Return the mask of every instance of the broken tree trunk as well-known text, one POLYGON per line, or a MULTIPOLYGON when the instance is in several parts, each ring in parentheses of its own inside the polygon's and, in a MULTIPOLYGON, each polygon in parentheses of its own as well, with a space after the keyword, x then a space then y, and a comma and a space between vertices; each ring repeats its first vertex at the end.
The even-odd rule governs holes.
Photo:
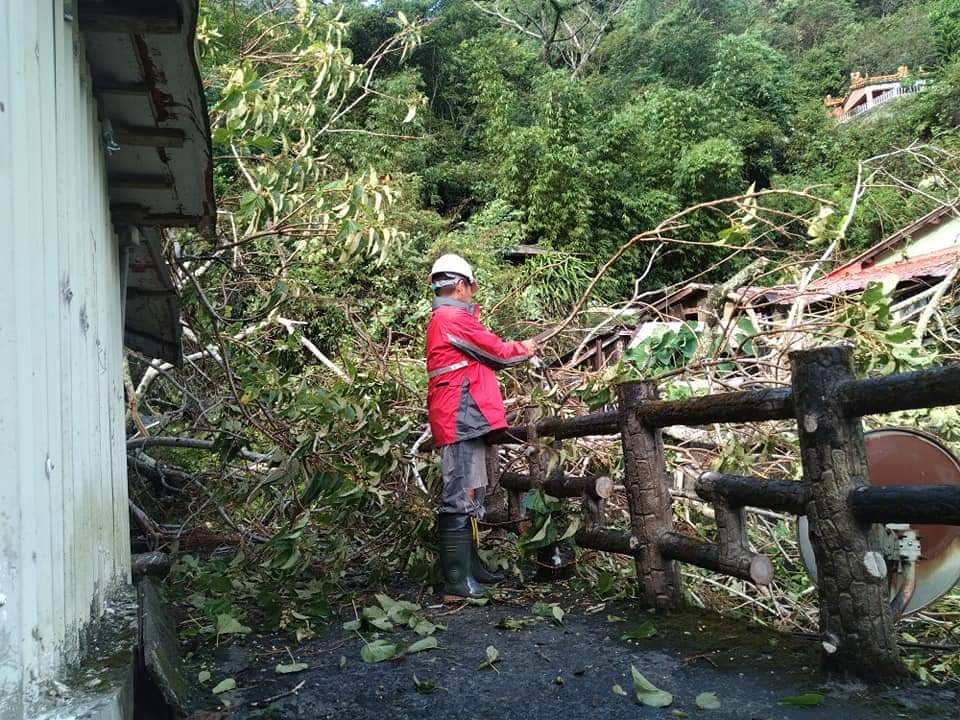
POLYGON ((798 423, 804 477, 812 490, 807 509, 811 538, 817 565, 822 659, 825 670, 873 681, 893 680, 906 674, 897 645, 886 580, 886 567, 881 553, 879 527, 860 522, 851 511, 847 499, 851 491, 866 484, 868 476, 861 419, 844 415, 839 388, 853 380, 851 350, 847 347, 829 347, 791 353, 795 410, 798 423))
POLYGON ((657 399, 656 385, 650 381, 623 384, 619 389, 620 415, 619 419, 624 459, 624 484, 627 496, 632 532, 641 545, 635 557, 641 599, 647 606, 660 610, 669 610, 679 607, 682 603, 679 568, 676 563, 661 554, 657 541, 660 534, 672 530, 672 499, 666 474, 661 431, 644 424, 637 415, 645 402, 657 399))

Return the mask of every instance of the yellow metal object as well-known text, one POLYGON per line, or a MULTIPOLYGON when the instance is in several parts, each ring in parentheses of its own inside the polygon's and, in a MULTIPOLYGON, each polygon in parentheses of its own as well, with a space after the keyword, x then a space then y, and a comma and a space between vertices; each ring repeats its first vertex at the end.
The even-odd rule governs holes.
POLYGON ((472 534, 475 545, 479 548, 479 529, 477 519, 471 515, 471 520, 472 534))

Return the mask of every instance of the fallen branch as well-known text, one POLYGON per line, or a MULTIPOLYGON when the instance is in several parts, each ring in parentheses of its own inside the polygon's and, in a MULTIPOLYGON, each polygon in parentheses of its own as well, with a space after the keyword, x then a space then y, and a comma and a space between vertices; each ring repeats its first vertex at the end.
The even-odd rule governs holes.
POLYGON ((254 708, 262 707, 282 698, 299 692, 305 685, 307 681, 303 680, 298 685, 293 688, 262 700, 252 702, 250 706, 254 708))
MULTIPOLYGON (((134 438, 127 441, 127 450, 142 450, 149 447, 171 447, 212 451, 216 448, 214 441, 180 437, 161 437, 134 438)), ((240 455, 245 459, 255 462, 271 462, 276 463, 274 456, 270 454, 256 453, 242 448, 240 455)))
POLYGON ((954 283, 960 270, 960 261, 958 261, 944 278, 937 286, 932 296, 918 319, 914 335, 917 340, 922 341, 929 323, 931 319, 937 310, 944 296, 954 283))
MULTIPOLYGON (((299 338, 301 345, 313 355, 325 366, 332 371, 345 382, 348 384, 353 384, 348 375, 335 364, 323 353, 307 338, 301 334, 299 338)), ((301 321, 296 321, 277 316, 276 321, 286 329, 289 335, 294 335, 295 331, 294 324, 306 324, 301 321)))

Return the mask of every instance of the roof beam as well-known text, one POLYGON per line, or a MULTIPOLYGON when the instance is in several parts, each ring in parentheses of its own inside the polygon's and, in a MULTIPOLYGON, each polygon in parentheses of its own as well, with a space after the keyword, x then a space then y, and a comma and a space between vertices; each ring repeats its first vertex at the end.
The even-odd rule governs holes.
POLYGON ((147 207, 138 204, 122 203, 111 204, 111 216, 114 223, 118 225, 153 226, 196 226, 204 219, 200 216, 177 213, 151 213, 147 207))
POLYGON ((110 174, 108 177, 108 185, 111 190, 117 189, 126 190, 132 189, 141 190, 168 190, 174 187, 173 181, 167 177, 162 175, 132 174, 110 174))
POLYGON ((134 96, 150 96, 150 88, 146 83, 140 82, 122 82, 104 78, 98 78, 94 80, 94 89, 96 94, 101 95, 134 96))
POLYGON ((185 134, 182 130, 173 128, 163 128, 152 126, 135 126, 113 125, 114 140, 120 145, 163 147, 182 147, 185 139, 185 134))
POLYGON ((84 32, 99 32, 145 34, 180 34, 182 23, 177 4, 169 1, 152 0, 148 3, 137 0, 80 0, 78 11, 80 29, 84 32))

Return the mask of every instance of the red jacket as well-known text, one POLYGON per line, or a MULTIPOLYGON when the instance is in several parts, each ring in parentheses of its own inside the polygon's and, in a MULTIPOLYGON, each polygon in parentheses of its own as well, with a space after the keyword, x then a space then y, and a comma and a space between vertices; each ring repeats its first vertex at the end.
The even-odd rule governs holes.
POLYGON ((504 406, 495 371, 515 366, 529 358, 522 342, 505 342, 478 322, 478 307, 448 298, 436 298, 433 303, 433 312, 426 333, 427 368, 429 379, 427 400, 428 416, 435 444, 439 447, 481 436, 493 430, 507 427, 504 406))

